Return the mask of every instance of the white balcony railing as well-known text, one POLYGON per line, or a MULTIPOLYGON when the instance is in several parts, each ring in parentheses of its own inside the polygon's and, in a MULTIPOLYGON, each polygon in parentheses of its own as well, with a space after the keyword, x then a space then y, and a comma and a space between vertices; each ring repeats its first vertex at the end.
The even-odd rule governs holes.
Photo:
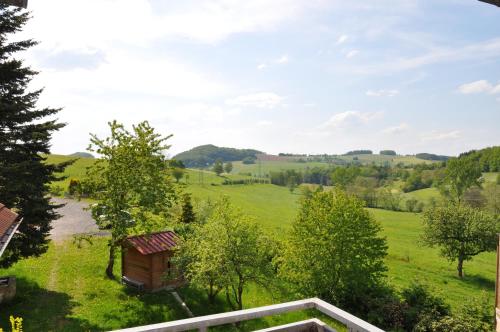
MULTIPOLYGON (((309 309, 315 309, 346 326, 349 332, 382 332, 384 331, 366 322, 361 319, 326 302, 317 298, 302 300, 267 306, 230 312, 197 317, 186 319, 119 330, 115 332, 175 332, 193 330, 197 330, 204 332, 210 327, 240 322, 288 312, 309 309)), ((301 324, 311 324, 315 325, 317 331, 336 331, 317 319, 300 322, 279 328, 267 329, 270 331, 305 331, 296 327, 301 324)))

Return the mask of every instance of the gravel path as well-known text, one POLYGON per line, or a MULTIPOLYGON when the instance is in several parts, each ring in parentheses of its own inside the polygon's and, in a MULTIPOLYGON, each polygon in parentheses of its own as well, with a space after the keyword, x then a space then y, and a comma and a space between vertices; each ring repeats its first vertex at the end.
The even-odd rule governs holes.
POLYGON ((91 216, 91 212, 83 209, 88 207, 88 203, 69 199, 59 198, 52 198, 52 201, 57 204, 67 204, 58 210, 61 218, 52 222, 52 228, 50 238, 55 241, 61 241, 70 238, 76 234, 107 234, 104 232, 100 231, 91 216))

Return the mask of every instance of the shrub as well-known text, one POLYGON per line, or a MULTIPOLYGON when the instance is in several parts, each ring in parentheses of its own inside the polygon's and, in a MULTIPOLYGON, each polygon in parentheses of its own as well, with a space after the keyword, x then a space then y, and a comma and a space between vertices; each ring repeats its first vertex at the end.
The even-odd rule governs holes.
POLYGON ((418 212, 416 211, 417 209, 418 201, 416 199, 412 198, 407 200, 406 200, 405 204, 408 212, 418 212))
POLYGON ((242 162, 244 164, 255 164, 255 162, 256 158, 254 157, 247 157, 243 159, 242 162))
POLYGON ((74 196, 80 192, 81 185, 79 180, 73 179, 71 179, 69 184, 68 187, 68 193, 70 196, 74 196))
POLYGON ((56 185, 54 185, 50 187, 50 194, 53 196, 57 197, 62 196, 64 192, 64 188, 62 186, 56 185))

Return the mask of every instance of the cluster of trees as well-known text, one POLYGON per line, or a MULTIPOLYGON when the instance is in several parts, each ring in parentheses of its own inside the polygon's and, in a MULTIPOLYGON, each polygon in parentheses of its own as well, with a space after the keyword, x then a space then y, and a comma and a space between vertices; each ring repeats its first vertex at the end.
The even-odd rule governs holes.
POLYGON ((214 164, 212 169, 214 173, 216 173, 217 176, 219 176, 224 172, 228 174, 232 172, 233 168, 233 164, 230 162, 228 162, 224 164, 222 160, 218 159, 220 160, 216 160, 214 164))
POLYGON ((397 155, 395 151, 393 150, 382 150, 378 153, 381 155, 395 156, 397 155))
POLYGON ((344 154, 346 156, 356 155, 369 154, 369 155, 373 154, 373 151, 371 150, 352 150, 354 151, 350 151, 344 154))
POLYGON ((319 297, 385 329, 407 331, 449 331, 451 327, 466 327, 476 331, 489 331, 491 327, 491 314, 484 306, 469 303, 461 311, 453 313, 441 298, 435 296, 424 286, 417 283, 399 291, 388 285, 386 277, 387 268, 384 262, 387 255, 387 242, 381 234, 381 227, 364 207, 363 202, 339 189, 332 191, 324 191, 320 189, 303 198, 296 218, 291 229, 281 242, 266 236, 252 218, 233 205, 227 197, 223 197, 195 217, 190 232, 185 233, 174 257, 178 271, 183 274, 192 287, 196 287, 205 291, 210 302, 214 303, 219 295, 234 309, 243 309, 245 301, 245 290, 251 285, 259 285, 270 292, 276 292, 284 286, 300 297, 319 297))
POLYGON ((186 167, 192 168, 196 168, 200 167, 204 168, 215 163, 218 159, 223 162, 237 161, 241 161, 247 158, 252 158, 255 160, 257 154, 263 154, 260 151, 251 149, 240 149, 220 147, 212 145, 202 145, 181 153, 175 156, 174 159, 182 161, 186 167))
POLYGON ((432 247, 438 245, 442 256, 457 264, 458 277, 463 278, 463 262, 470 260, 481 252, 492 251, 496 249, 498 239, 497 235, 500 231, 500 214, 496 211, 488 211, 473 198, 467 197, 468 193, 481 187, 483 181, 481 167, 477 162, 468 156, 448 160, 440 188, 445 199, 444 203, 428 210, 424 215, 424 230, 423 241, 432 247))
POLYGON ((424 160, 439 161, 445 161, 449 159, 451 157, 446 156, 433 154, 427 153, 418 153, 414 156, 416 156, 416 158, 424 160))
POLYGON ((475 161, 479 164, 480 168, 483 172, 500 172, 500 147, 490 147, 477 151, 471 151, 460 156, 462 158, 469 158, 475 161))

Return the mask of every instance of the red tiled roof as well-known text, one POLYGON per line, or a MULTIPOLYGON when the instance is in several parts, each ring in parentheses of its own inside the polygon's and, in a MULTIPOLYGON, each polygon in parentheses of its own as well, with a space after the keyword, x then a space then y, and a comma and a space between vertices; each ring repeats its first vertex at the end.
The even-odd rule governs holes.
POLYGON ((146 235, 134 236, 127 238, 127 242, 134 246, 142 255, 147 255, 173 249, 176 245, 178 237, 174 232, 170 231, 165 231, 146 235))
POLYGON ((0 239, 3 237, 12 226, 15 222, 18 217, 18 215, 7 208, 1 203, 0 204, 0 239))

